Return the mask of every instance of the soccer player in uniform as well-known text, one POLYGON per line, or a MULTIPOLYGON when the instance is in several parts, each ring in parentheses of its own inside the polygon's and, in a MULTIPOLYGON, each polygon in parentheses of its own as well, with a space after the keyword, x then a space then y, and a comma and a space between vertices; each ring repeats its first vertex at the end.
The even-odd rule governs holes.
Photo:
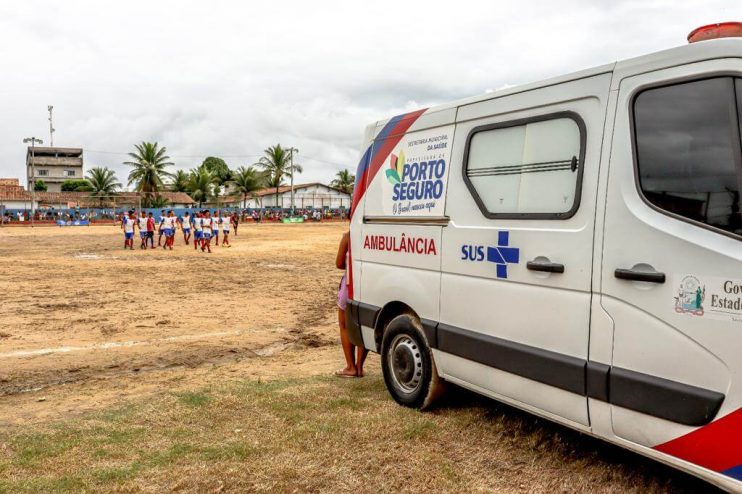
POLYGON ((229 236, 231 223, 231 219, 227 211, 221 219, 221 227, 223 232, 223 236, 222 245, 223 246, 231 247, 231 245, 228 238, 229 236))
POLYGON ((202 233, 203 233, 201 221, 203 215, 199 212, 199 213, 195 214, 193 219, 194 237, 194 250, 197 250, 198 246, 202 244, 203 237, 202 233))
POLYGON ((125 250, 128 246, 133 251, 133 240, 135 220, 134 213, 130 212, 122 218, 122 229, 124 232, 125 238, 125 242, 124 246, 125 250))
POLYGON ((138 226, 141 241, 140 248, 145 250, 147 249, 148 227, 148 219, 145 211, 141 211, 141 215, 138 219, 137 228, 138 226))
POLYGON ((151 250, 155 248, 154 243, 154 234, 156 223, 152 212, 149 212, 147 216, 147 237, 149 241, 151 250))
POLYGON ((208 249, 208 252, 211 253, 210 246, 212 232, 212 228, 213 222, 209 210, 205 210, 203 216, 200 221, 201 221, 202 231, 202 237, 201 250, 208 249))
POLYGON ((178 219, 178 224, 179 222, 182 232, 183 232, 184 242, 186 245, 190 245, 191 227, 191 221, 189 212, 185 212, 183 217, 178 219))
POLYGON ((160 217, 159 217, 158 238, 158 247, 162 246, 161 245, 161 240, 164 233, 163 230, 163 221, 166 216, 166 214, 165 210, 161 210, 160 217))
POLYGON ((219 246, 219 229, 220 211, 215 209, 214 216, 210 219, 212 220, 211 227, 212 238, 214 238, 216 246, 219 246))
POLYGON ((173 249, 174 237, 176 225, 176 219, 172 210, 168 210, 167 215, 163 218, 162 227, 162 231, 166 238, 165 243, 163 246, 164 249, 169 247, 171 251, 173 249))

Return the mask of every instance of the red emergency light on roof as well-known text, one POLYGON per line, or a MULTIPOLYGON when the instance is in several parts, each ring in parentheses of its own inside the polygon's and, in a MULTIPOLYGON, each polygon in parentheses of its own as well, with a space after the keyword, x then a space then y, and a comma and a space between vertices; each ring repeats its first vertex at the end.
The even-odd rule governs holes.
POLYGON ((688 36, 688 42, 691 43, 708 40, 729 37, 742 37, 742 22, 725 22, 702 26, 692 31, 688 36))

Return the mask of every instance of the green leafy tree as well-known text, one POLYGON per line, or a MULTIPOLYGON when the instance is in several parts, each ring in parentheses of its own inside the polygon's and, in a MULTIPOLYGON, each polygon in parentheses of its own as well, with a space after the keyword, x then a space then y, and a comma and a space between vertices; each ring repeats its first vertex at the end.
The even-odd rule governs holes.
POLYGON ((91 187, 91 196, 97 198, 100 206, 104 204, 105 199, 112 197, 117 193, 121 186, 114 171, 106 167, 94 167, 89 170, 87 174, 87 179, 91 187))
POLYGON ((254 165, 266 172, 268 178, 267 185, 271 187, 275 187, 275 205, 278 206, 279 187, 284 184, 283 179, 292 173, 301 173, 303 170, 301 166, 296 164, 291 168, 291 151, 278 144, 264 150, 264 156, 254 165))
POLYGON ((217 157, 209 156, 202 162, 201 167, 207 169, 211 174, 213 178, 213 184, 212 195, 216 200, 218 205, 221 192, 223 188, 226 188, 226 183, 232 180, 233 174, 224 160, 217 157))
POLYGON ((345 169, 337 172, 336 177, 331 183, 330 185, 352 196, 353 192, 355 179, 355 176, 350 173, 348 169, 345 169))
POLYGON ((265 183, 265 175, 261 173, 252 166, 246 167, 242 165, 234 174, 233 179, 236 191, 243 196, 243 208, 246 207, 247 198, 252 195, 253 192, 263 187, 265 183))
POLYGON ((215 183, 221 186, 232 179, 232 173, 227 164, 223 159, 217 157, 209 156, 203 161, 201 166, 207 169, 214 177, 215 183))
POLYGON ((214 177, 210 171, 204 167, 200 166, 190 172, 188 185, 191 197, 195 201, 199 204, 200 208, 212 195, 214 183, 214 177))
POLYGON ((164 186, 163 179, 171 175, 165 170, 169 166, 173 165, 167 153, 166 147, 159 147, 158 143, 143 142, 140 144, 135 145, 136 152, 128 154, 133 160, 123 162, 133 168, 129 174, 128 179, 128 185, 135 184, 135 191, 144 193, 146 198, 150 198, 154 194, 162 190, 164 186))
POLYGON ((168 187, 170 191, 177 192, 189 192, 189 173, 183 170, 177 170, 173 175, 172 173, 171 181, 168 187))
POLYGON ((38 180, 34 182, 34 191, 41 192, 46 192, 48 189, 48 187, 43 180, 38 180))
POLYGON ((85 179, 72 179, 66 180, 61 184, 61 191, 66 192, 87 192, 92 191, 92 187, 89 181, 85 179))

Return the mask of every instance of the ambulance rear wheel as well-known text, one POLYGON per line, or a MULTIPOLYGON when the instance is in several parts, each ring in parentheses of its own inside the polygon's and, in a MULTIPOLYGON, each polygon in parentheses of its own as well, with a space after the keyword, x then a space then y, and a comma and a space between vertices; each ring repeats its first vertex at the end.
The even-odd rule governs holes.
POLYGON ((381 357, 383 374, 387 388, 395 401, 402 405, 413 408, 424 409, 429 408, 438 396, 442 393, 443 383, 438 376, 429 346, 425 337, 419 319, 407 313, 394 318, 389 323, 383 336, 381 357))

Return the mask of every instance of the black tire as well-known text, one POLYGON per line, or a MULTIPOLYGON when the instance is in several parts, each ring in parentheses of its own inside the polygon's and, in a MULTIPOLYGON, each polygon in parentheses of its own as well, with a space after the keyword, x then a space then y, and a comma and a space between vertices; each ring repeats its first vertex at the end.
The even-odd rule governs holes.
POLYGON ((385 330, 382 342, 381 360, 383 373, 387 389, 397 403, 409 407, 423 410, 429 408, 443 391, 443 382, 438 375, 430 348, 424 335, 421 324, 418 318, 409 314, 402 314, 391 320, 385 330))

